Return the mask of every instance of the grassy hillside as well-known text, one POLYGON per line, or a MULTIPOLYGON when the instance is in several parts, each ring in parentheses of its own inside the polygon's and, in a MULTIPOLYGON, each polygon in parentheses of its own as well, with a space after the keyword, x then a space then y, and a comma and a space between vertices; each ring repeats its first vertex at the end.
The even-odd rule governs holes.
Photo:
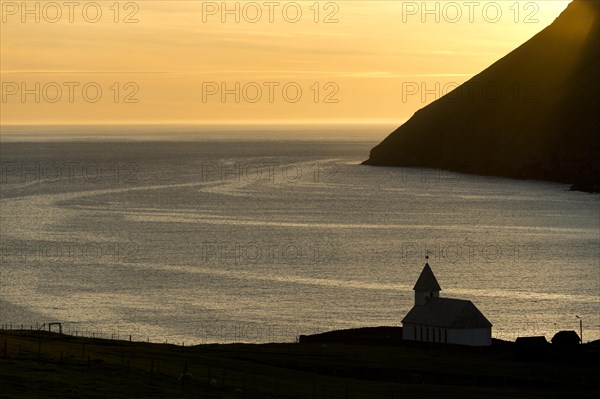
POLYGON ((543 397, 590 397, 599 387, 597 353, 579 354, 555 360, 525 362, 514 360, 511 344, 497 342, 491 348, 467 348, 454 346, 397 342, 391 345, 313 344, 218 345, 182 346, 81 338, 45 332, 17 331, 2 331, 0 335, 0 397, 5 398, 320 398, 426 398, 503 397, 520 398, 543 397), (187 384, 178 383, 178 377, 185 369, 193 375, 187 384))

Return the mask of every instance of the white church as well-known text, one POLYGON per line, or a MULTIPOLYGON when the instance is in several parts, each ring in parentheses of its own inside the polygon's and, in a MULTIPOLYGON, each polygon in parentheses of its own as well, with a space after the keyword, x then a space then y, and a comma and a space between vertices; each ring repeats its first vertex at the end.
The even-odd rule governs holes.
POLYGON ((447 298, 441 298, 439 294, 441 288, 428 263, 426 263, 413 289, 415 293, 415 304, 402 321, 404 340, 431 342, 476 346, 491 346, 491 323, 478 309, 471 301, 447 298))

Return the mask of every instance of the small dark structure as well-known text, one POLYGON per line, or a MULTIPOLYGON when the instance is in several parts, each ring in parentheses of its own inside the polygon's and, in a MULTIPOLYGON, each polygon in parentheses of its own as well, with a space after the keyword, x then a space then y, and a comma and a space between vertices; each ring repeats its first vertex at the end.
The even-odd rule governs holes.
POLYGON ((567 331, 561 331, 555 334, 551 341, 552 343, 552 347, 561 350, 568 350, 577 349, 581 341, 579 335, 574 331, 571 330, 567 331))
POLYGON ((59 322, 55 322, 53 323, 49 323, 48 326, 49 331, 51 331, 53 326, 57 326, 60 334, 62 334, 62 324, 59 322))
POLYGON ((518 337, 515 342, 514 351, 516 357, 523 360, 534 360, 546 357, 549 351, 549 344, 544 336, 532 336, 530 337, 518 337))
POLYGON ((299 343, 304 344, 341 344, 364 345, 398 345, 402 343, 402 327, 364 327, 355 329, 339 330, 326 332, 313 335, 299 335, 299 343))

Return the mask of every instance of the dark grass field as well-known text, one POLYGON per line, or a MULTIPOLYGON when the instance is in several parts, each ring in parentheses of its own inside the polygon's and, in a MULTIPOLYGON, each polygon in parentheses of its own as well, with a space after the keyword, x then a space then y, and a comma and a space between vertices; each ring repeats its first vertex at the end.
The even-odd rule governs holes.
POLYGON ((584 345, 580 351, 553 356, 542 360, 516 360, 510 343, 496 341, 490 348, 466 348, 446 345, 407 343, 362 345, 350 343, 301 343, 253 345, 245 344, 183 346, 85 338, 38 331, 11 331, 0 331, 0 398, 372 398, 539 398, 571 398, 594 397, 600 388, 598 354, 596 346, 584 345), (183 383, 177 379, 184 370, 192 374, 190 381, 183 383))

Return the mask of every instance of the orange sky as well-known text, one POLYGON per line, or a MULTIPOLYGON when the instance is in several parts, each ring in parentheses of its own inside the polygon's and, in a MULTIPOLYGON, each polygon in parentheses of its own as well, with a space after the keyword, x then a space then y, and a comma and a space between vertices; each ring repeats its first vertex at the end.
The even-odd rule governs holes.
POLYGON ((225 6, 232 13, 224 13, 223 2, 183 1, 79 1, 71 7, 63 2, 28 2, 24 10, 21 1, 1 1, 1 123, 142 123, 165 122, 199 123, 208 122, 390 122, 395 125, 408 118, 417 110, 486 67, 551 23, 570 1, 559 0, 535 1, 367 1, 227 2, 225 6))

